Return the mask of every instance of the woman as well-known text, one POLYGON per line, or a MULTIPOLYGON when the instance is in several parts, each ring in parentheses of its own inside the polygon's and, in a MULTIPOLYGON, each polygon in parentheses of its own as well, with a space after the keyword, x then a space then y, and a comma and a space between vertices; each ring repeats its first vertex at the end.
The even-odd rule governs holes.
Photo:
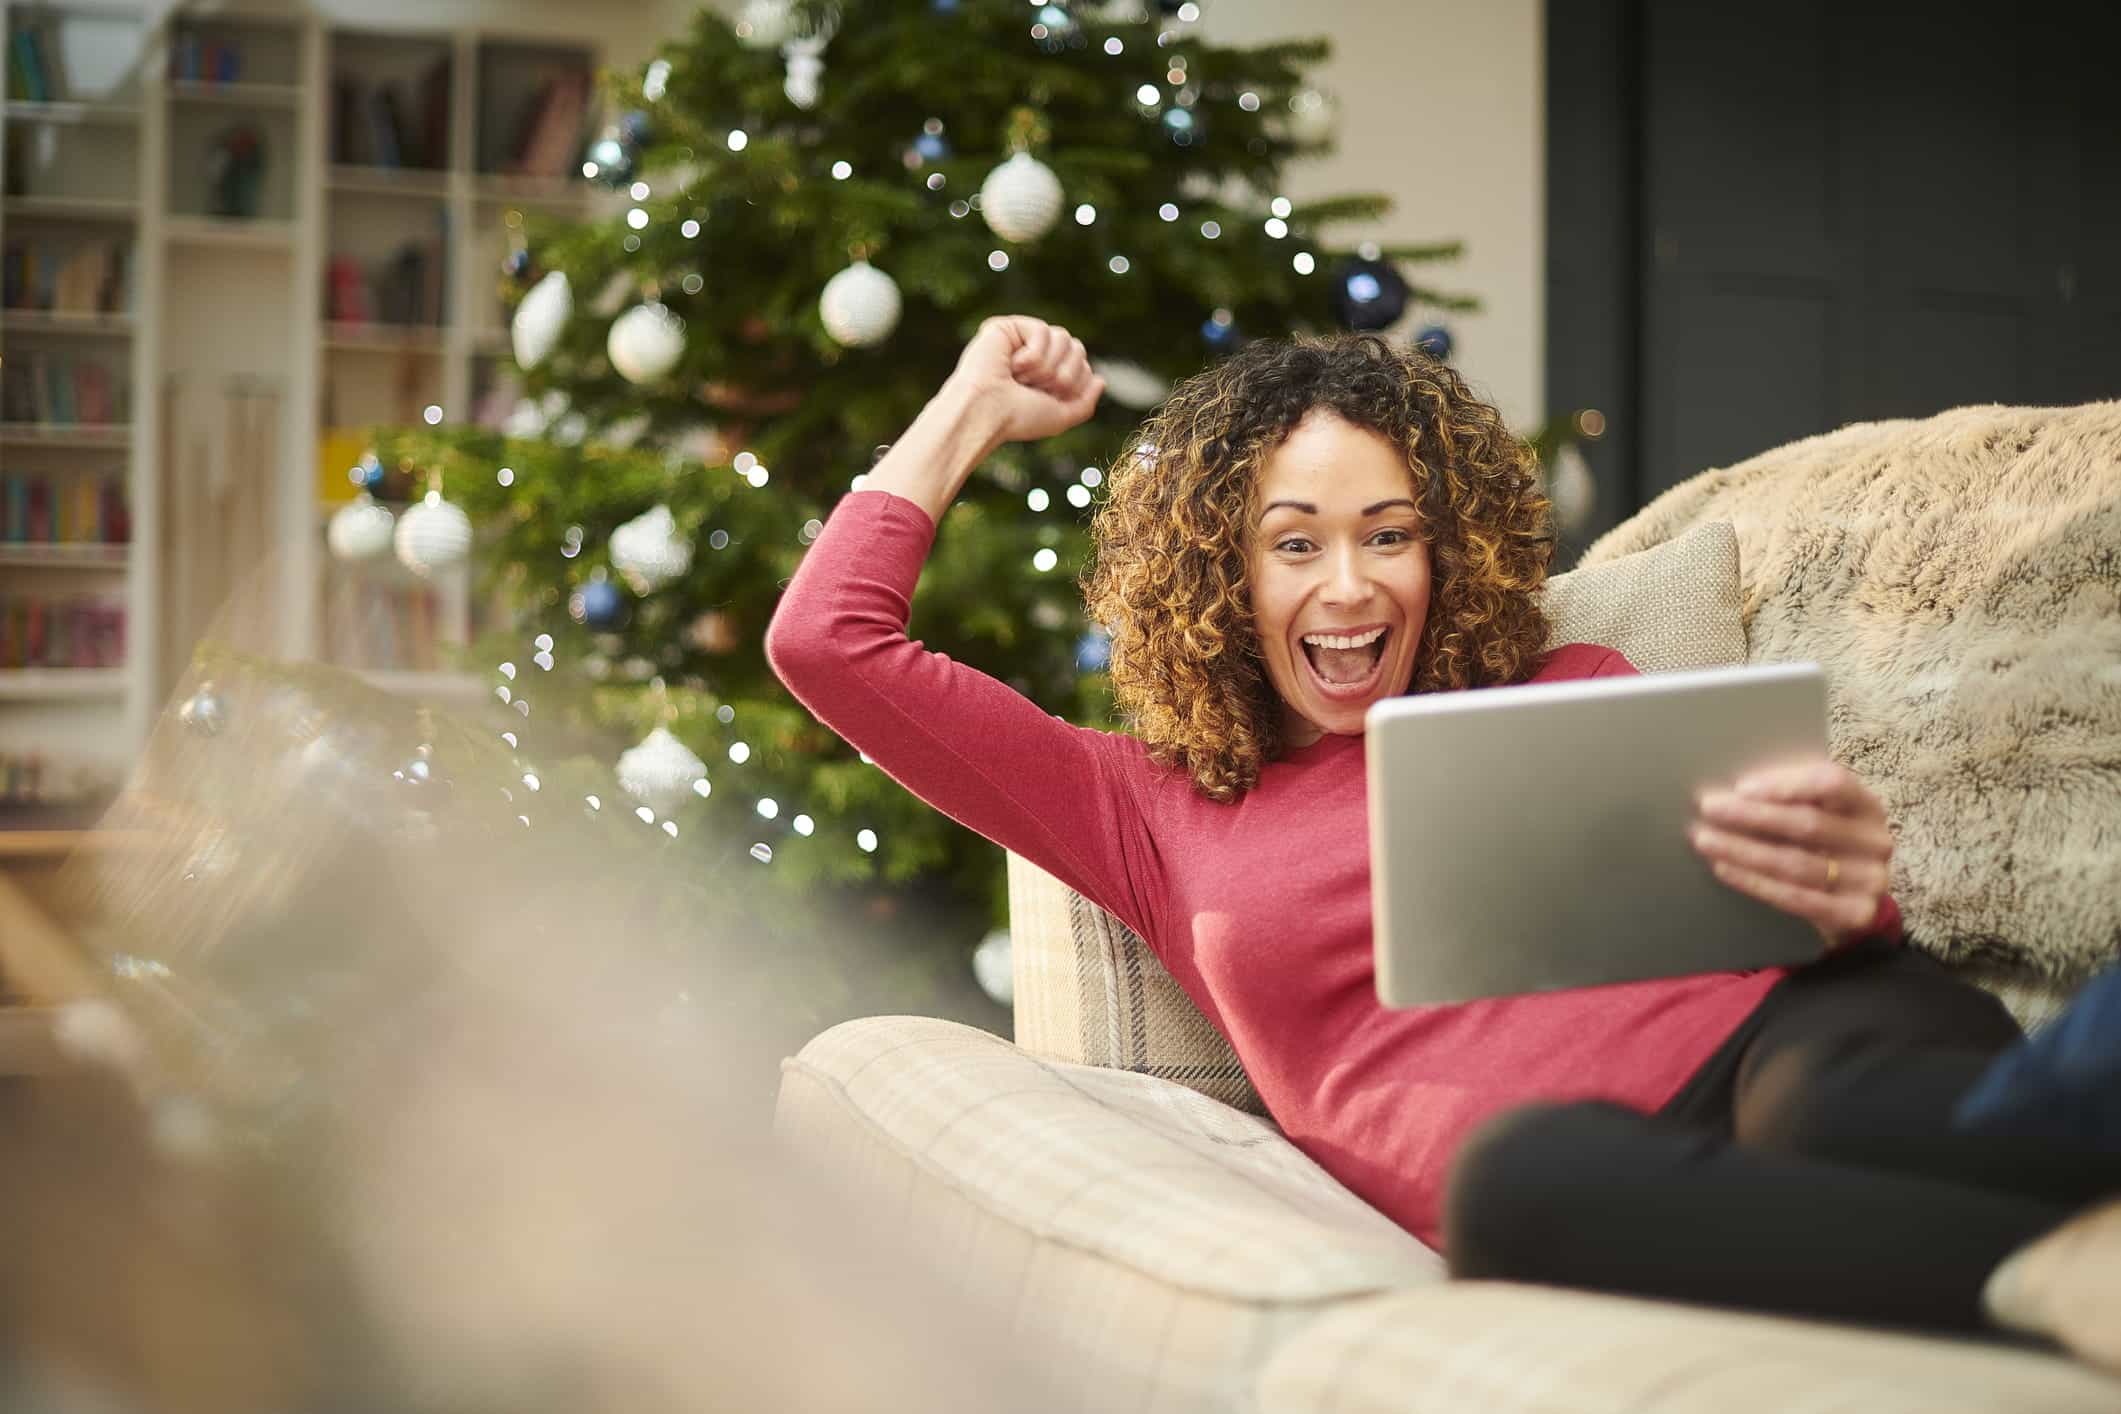
MULTIPOLYGON (((1950 1105, 2018 1031, 1998 1003, 1905 948, 1886 882, 1893 841, 1878 799, 1828 760, 1754 775, 1704 801, 1693 844, 1730 885, 1815 924, 1831 952, 1814 967, 1696 976, 1440 1007, 1385 1010, 1374 988, 1362 737, 1365 708, 1385 695, 1632 673, 1619 653, 1586 644, 1548 650, 1539 599, 1551 545, 1528 451, 1447 366, 1372 337, 1257 344, 1177 388, 1112 470, 1087 607, 1112 633, 1111 677, 1131 735, 1070 727, 993 679, 906 639, 910 597, 937 525, 974 466, 1003 442, 1049 437, 1088 418, 1102 390, 1077 339, 1034 319, 987 320, 934 400, 834 514, 785 594, 766 643, 777 673, 814 713, 911 790, 972 829, 1039 864, 1134 927, 1231 1043, 1288 1137, 1355 1192, 1448 1255, 1455 1271, 1952 1329, 2052 1319, 2022 1308, 2082 1276, 2082 1227, 2036 1244, 2096 1196, 2121 1191, 2121 1159, 2066 1140, 1971 1140, 1949 1128, 1950 1105)), ((2057 1333, 2098 1356, 2106 1347, 2062 1324, 2057 1333)), ((2121 1223, 2105 1221, 2095 1234, 2111 1256, 2121 1223)))

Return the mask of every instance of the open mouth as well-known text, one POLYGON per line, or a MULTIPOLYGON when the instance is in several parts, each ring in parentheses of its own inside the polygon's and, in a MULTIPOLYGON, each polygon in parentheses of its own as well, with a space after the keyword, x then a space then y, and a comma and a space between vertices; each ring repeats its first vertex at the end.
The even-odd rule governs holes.
POLYGON ((1351 646, 1330 646, 1312 642, 1308 637, 1300 641, 1305 658, 1315 679, 1327 695, 1338 697, 1357 694, 1369 688, 1379 673, 1391 630, 1376 631, 1369 641, 1351 646))

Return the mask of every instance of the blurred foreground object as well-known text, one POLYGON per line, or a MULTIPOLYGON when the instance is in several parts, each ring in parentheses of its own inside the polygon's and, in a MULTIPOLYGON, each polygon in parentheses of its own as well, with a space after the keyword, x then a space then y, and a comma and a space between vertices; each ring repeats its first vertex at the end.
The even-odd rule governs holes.
POLYGON ((76 981, 93 993, 63 1014, 57 1074, 0 1080, 0 1125, 11 1161, 0 1170, 0 1308, 6 1323, 0 1407, 23 1411, 360 1409, 478 1411, 832 1410, 1043 1408, 1054 1385, 1032 1353, 964 1295, 965 1271, 932 1272, 849 1192, 826 1190, 776 1157, 768 1121, 780 1027, 806 1025, 815 959, 758 908, 741 870, 712 873, 621 804, 590 803, 610 779, 594 762, 524 762, 514 742, 481 724, 383 695, 334 670, 281 664, 208 645, 176 693, 188 705, 212 682, 216 730, 172 705, 104 828, 149 841, 140 851, 84 851, 68 865, 68 885, 97 906, 76 981))

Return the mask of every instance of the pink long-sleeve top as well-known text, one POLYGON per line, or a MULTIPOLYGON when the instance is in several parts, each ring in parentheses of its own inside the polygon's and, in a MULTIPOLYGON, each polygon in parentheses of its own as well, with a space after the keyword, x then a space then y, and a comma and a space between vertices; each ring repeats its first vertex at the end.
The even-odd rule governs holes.
MULTIPOLYGON (((767 637, 768 658, 788 688, 819 718, 913 793, 966 826, 1045 869, 1134 928, 1235 1049, 1271 1115, 1291 1140, 1343 1184, 1432 1246, 1440 1247, 1443 1187, 1454 1151, 1482 1120, 1522 1102, 1599 1099, 1650 1111, 1668 1102, 1785 973, 1780 969, 1711 974, 1459 1004, 1387 1010, 1375 992, 1363 739, 1331 734, 1264 767, 1258 786, 1233 804, 1199 796, 1183 773, 1154 764, 1134 737, 1066 724, 994 678, 907 638, 910 600, 937 527, 919 505, 885 491, 860 491, 843 497, 783 596, 767 637)), ((1532 682, 1633 673, 1625 658, 1609 648, 1577 644, 1553 650, 1532 682)), ((1879 927, 1897 933, 1897 911, 1887 905, 1879 927)))

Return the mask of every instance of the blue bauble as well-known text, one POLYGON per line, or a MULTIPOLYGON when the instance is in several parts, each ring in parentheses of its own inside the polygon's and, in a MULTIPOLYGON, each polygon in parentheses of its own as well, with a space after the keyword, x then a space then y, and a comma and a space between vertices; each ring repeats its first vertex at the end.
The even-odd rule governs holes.
POLYGON ((1103 672, 1109 667, 1111 640, 1101 628, 1093 627, 1078 640, 1075 651, 1075 662, 1078 670, 1085 672, 1103 672))
POLYGON ((1343 326, 1354 331, 1380 331, 1397 321, 1405 310, 1410 291, 1404 279, 1390 262, 1350 258, 1336 268, 1333 286, 1333 300, 1336 314, 1343 326))
POLYGON ((622 141, 630 147, 637 149, 647 144, 652 134, 652 124, 648 113, 642 110, 629 110, 621 116, 619 127, 622 141))
POLYGON ((923 132, 914 139, 913 150, 926 161, 940 161, 949 156, 951 150, 947 141, 942 135, 923 132))
POLYGON ((580 594, 582 623, 589 628, 602 631, 619 627, 625 616, 625 602, 623 593, 615 582, 603 578, 585 583, 580 594))
POLYGON ((1449 330, 1442 325, 1432 324, 1422 328, 1414 338, 1414 346, 1425 354, 1440 361, 1449 361, 1453 348, 1453 339, 1449 330))
POLYGON ((960 0, 930 0, 930 7, 933 12, 940 15, 955 15, 960 9, 960 0))
POLYGON ((1240 332, 1227 311, 1220 310, 1202 323, 1200 331, 1203 339, 1211 351, 1224 352, 1236 348, 1241 340, 1240 332))
POLYGON ((1193 110, 1185 107, 1173 106, 1163 112, 1161 121, 1168 137, 1177 146, 1186 147, 1194 145, 1205 136, 1204 120, 1193 110))
POLYGON ((615 125, 609 128, 591 144, 585 156, 586 164, 594 164, 594 181, 608 188, 617 188, 630 185, 636 169, 636 150, 624 141, 615 125))

